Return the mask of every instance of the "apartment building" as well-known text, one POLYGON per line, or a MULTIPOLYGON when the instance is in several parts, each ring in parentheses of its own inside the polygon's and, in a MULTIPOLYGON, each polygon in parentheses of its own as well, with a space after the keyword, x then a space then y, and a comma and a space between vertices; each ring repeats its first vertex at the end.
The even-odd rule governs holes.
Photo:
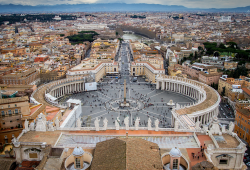
POLYGON ((20 85, 26 85, 31 83, 37 79, 38 78, 38 74, 39 74, 37 70, 34 68, 27 68, 29 69, 23 68, 25 69, 20 69, 16 71, 6 75, 2 76, 2 80, 3 84, 7 84, 20 85))
POLYGON ((103 78, 105 76, 110 74, 113 75, 118 74, 118 66, 119 64, 113 60, 109 60, 105 59, 105 60, 89 58, 85 58, 87 59, 82 60, 81 64, 78 65, 67 71, 66 77, 68 78, 69 77, 86 76, 90 74, 94 75, 95 79, 96 82, 103 78))
POLYGON ((243 139, 249 144, 250 144, 250 136, 249 132, 250 126, 250 109, 249 107, 245 107, 241 109, 239 108, 236 109, 235 122, 235 127, 234 132, 237 133, 238 136, 243 139))
POLYGON ((30 114, 29 104, 29 100, 28 96, 23 96, 25 97, 19 97, 3 99, 0 99, 0 113, 1 111, 0 118, 0 130, 1 128, 0 135, 0 144, 9 143, 10 143, 12 138, 15 137, 17 137, 21 131, 20 128, 22 128, 22 116, 25 116, 30 114))
POLYGON ((217 67, 210 65, 198 63, 195 63, 191 65, 183 65, 183 71, 182 69, 183 74, 187 74, 188 77, 192 79, 197 80, 206 84, 210 85, 214 83, 214 84, 218 84, 219 78, 221 77, 222 73, 217 72, 217 67))
POLYGON ((158 75, 165 74, 165 71, 163 61, 164 61, 160 54, 146 56, 145 54, 142 54, 138 59, 132 62, 131 61, 130 74, 133 76, 145 76, 146 79, 151 82, 154 83, 158 75))
POLYGON ((219 94, 221 94, 222 93, 224 88, 225 88, 225 96, 229 96, 230 90, 234 89, 233 88, 233 85, 241 85, 242 90, 244 88, 250 87, 250 85, 249 78, 242 76, 241 75, 239 79, 229 78, 226 77, 228 76, 224 76, 219 78, 218 89, 219 94))

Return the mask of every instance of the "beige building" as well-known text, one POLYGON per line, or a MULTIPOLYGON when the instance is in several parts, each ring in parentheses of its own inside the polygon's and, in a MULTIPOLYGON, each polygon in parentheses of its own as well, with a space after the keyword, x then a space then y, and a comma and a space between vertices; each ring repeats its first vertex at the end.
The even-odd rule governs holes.
POLYGON ((133 76, 145 76, 146 79, 151 82, 154 83, 156 82, 156 78, 158 75, 165 74, 165 71, 163 63, 163 59, 160 54, 147 56, 143 54, 140 58, 139 58, 133 62, 131 62, 130 73, 133 76))
POLYGON ((243 76, 239 76, 241 77, 238 79, 230 78, 226 78, 220 77, 218 85, 218 91, 220 95, 222 93, 224 88, 225 88, 225 96, 229 96, 230 90, 234 89, 233 88, 233 85, 241 85, 241 88, 245 88, 250 87, 250 82, 248 82, 248 78, 243 76))
POLYGON ((16 138, 19 134, 18 133, 20 132, 20 128, 22 128, 22 116, 25 116, 30 114, 29 103, 29 98, 26 96, 22 97, 19 97, 3 99, 0 99, 0 113, 1 111, 0 118, 0 127, 1 131, 0 136, 0 143, 5 144, 3 143, 11 142, 12 136, 13 133, 16 138))
POLYGON ((93 74, 95 77, 95 81, 97 82, 105 76, 111 74, 118 74, 118 66, 119 64, 113 60, 105 60, 88 58, 83 60, 82 60, 81 64, 78 65, 67 71, 66 77, 72 77, 85 76, 91 74, 93 74))
POLYGON ((26 85, 31 83, 37 79, 38 78, 38 74, 39 74, 37 70, 34 68, 30 68, 28 69, 21 69, 12 73, 8 74, 3 76, 2 79, 3 84, 7 84, 20 85, 26 85))

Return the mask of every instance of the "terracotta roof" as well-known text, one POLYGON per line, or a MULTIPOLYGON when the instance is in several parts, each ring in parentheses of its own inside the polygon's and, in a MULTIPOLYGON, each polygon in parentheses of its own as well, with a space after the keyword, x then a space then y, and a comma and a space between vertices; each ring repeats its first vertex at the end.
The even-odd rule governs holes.
POLYGON ((150 142, 144 140, 139 138, 117 138, 109 140, 103 142, 99 142, 96 146, 95 153, 94 151, 94 156, 91 167, 91 170, 100 170, 98 169, 107 170, 115 169, 124 170, 154 170, 163 169, 159 152, 159 148, 157 144, 150 142))
POLYGON ((40 161, 24 161, 21 163, 21 167, 18 167, 14 170, 34 170, 36 166, 37 167, 40 163, 40 161))
POLYGON ((243 91, 249 95, 250 95, 250 90, 246 88, 242 88, 243 91))

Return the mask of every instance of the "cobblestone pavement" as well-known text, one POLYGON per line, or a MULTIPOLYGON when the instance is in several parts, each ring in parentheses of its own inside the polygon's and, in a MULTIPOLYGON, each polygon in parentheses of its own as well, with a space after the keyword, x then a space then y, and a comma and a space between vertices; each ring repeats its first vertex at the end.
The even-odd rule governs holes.
POLYGON ((119 107, 119 102, 124 102, 124 85, 118 84, 108 84, 104 84, 99 86, 97 91, 85 92, 69 96, 69 98, 77 99, 81 100, 83 104, 82 109, 82 118, 83 122, 82 126, 94 126, 94 121, 97 116, 100 121, 100 127, 104 126, 102 120, 106 117, 108 120, 108 126, 114 126, 114 122, 118 116, 120 119, 120 126, 125 126, 123 121, 126 116, 130 117, 129 118, 129 122, 130 126, 134 126, 134 122, 137 116, 140 118, 140 127, 147 127, 148 118, 150 118, 152 122, 152 127, 154 127, 154 121, 157 117, 160 122, 159 127, 171 127, 171 108, 167 104, 171 99, 175 104, 176 102, 182 105, 186 105, 195 101, 192 98, 176 93, 165 91, 157 90, 149 85, 136 83, 127 85, 126 98, 130 103, 130 107, 124 107, 126 108, 119 107))

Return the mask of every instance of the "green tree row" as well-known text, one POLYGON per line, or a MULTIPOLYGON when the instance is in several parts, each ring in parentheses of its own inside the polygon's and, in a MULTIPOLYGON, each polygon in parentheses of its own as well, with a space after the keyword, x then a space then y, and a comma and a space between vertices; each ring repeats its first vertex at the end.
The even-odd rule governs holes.
POLYGON ((72 44, 77 44, 81 43, 85 41, 93 42, 94 40, 94 36, 99 35, 99 34, 94 31, 82 31, 80 32, 78 33, 80 34, 69 36, 67 37, 72 44))

